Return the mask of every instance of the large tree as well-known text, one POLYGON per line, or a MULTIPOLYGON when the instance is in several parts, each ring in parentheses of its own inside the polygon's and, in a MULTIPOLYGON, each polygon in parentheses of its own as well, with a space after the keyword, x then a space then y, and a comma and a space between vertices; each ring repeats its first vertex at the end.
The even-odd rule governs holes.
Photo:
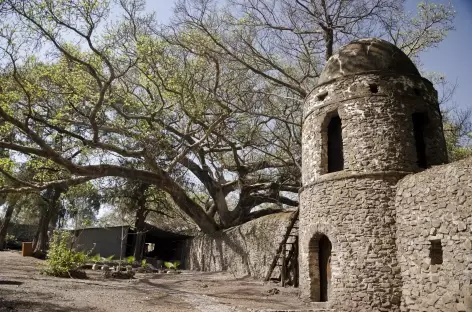
MULTIPOLYGON (((453 11, 447 5, 420 5, 418 17, 405 15, 401 1, 374 0, 362 1, 289 0, 179 1, 173 24, 164 27, 157 25, 152 15, 143 14, 144 1, 119 0, 111 13, 110 3, 101 1, 5 0, 1 3, 2 24, 0 49, 3 53, 0 100, 0 117, 2 121, 0 147, 21 153, 23 157, 46 159, 68 173, 61 182, 110 176, 139 181, 168 193, 177 206, 206 232, 241 223, 265 213, 253 210, 265 202, 297 206, 297 193, 300 186, 300 144, 301 104, 313 86, 325 62, 337 47, 356 37, 373 36, 391 39, 412 57, 441 41, 452 26, 453 11)), ((59 182, 49 179, 43 183, 29 186, 48 190, 59 182)))

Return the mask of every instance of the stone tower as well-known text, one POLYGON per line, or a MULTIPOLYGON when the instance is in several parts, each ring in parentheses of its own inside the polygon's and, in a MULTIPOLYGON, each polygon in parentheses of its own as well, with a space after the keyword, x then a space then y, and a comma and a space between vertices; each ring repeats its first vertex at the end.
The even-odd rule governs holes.
POLYGON ((319 307, 333 308, 337 311, 399 311, 402 281, 396 255, 396 239, 395 193, 397 181, 408 174, 418 172, 430 166, 446 163, 447 156, 436 92, 431 83, 422 77, 410 59, 394 45, 380 39, 364 39, 354 41, 342 48, 329 59, 316 87, 307 98, 304 108, 302 140, 303 186, 300 196, 300 220, 299 241, 300 285, 302 298, 316 303, 319 307))

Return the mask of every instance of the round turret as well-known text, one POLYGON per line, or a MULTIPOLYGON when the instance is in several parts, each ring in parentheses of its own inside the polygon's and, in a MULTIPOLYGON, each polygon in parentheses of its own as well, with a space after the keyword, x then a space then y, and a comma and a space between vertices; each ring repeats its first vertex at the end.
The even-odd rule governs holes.
POLYGON ((300 193, 299 264, 300 271, 299 280, 302 297, 318 303, 319 308, 333 308, 337 311, 399 311, 401 292, 400 270, 396 256, 396 218, 394 201, 397 182, 406 175, 448 161, 436 91, 427 79, 422 78, 414 64, 400 49, 385 41, 371 38, 354 41, 342 48, 329 59, 317 85, 307 98, 304 107, 302 133, 302 189, 300 193))
POLYGON ((331 172, 358 173, 393 171, 406 172, 416 172, 433 165, 441 164, 447 161, 446 147, 442 131, 442 120, 437 101, 437 93, 430 81, 421 77, 415 66, 403 52, 393 45, 385 41, 377 39, 360 39, 347 45, 329 59, 316 87, 307 98, 304 109, 303 132, 303 147, 304 184, 314 183, 323 175, 331 172))

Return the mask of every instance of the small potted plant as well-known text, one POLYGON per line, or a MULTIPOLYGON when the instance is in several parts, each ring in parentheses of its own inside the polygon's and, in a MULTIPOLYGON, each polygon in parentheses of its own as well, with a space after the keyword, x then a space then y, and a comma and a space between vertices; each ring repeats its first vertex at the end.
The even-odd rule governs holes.
POLYGON ((133 266, 133 265, 135 262, 135 258, 134 256, 130 256, 126 258, 127 266, 126 264, 126 269, 128 272, 132 270, 133 266))
POLYGON ((115 255, 112 255, 108 257, 102 257, 102 260, 104 263, 101 268, 104 271, 108 271, 110 270, 110 266, 114 263, 112 263, 114 256, 115 255))
POLYGON ((148 271, 149 269, 149 264, 148 266, 147 261, 148 260, 144 259, 141 261, 141 265, 138 269, 139 274, 140 273, 144 273, 148 271))
POLYGON ((98 270, 100 269, 100 265, 97 263, 100 262, 101 258, 100 254, 97 254, 91 257, 90 258, 90 262, 91 260, 94 264, 92 266, 92 270, 98 270))
POLYGON ((175 261, 173 262, 164 262, 164 264, 168 270, 167 273, 170 274, 178 274, 181 272, 177 270, 180 265, 180 261, 175 261))

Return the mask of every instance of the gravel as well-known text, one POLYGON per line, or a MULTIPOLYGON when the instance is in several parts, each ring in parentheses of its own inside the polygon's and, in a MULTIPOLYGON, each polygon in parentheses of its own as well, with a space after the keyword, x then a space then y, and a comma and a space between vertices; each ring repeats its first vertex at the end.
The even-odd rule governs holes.
POLYGON ((298 299, 298 289, 277 287, 277 284, 266 284, 250 278, 235 279, 232 275, 224 272, 214 273, 191 272, 185 271, 181 274, 169 274, 137 273, 134 279, 124 280, 104 279, 100 271, 87 270, 88 279, 70 279, 49 277, 39 273, 43 261, 28 257, 22 257, 18 252, 4 251, 0 253, 0 312, 78 312, 85 311, 108 312, 126 312, 130 311, 143 312, 185 312, 190 311, 213 312, 228 312, 284 310, 307 310, 306 305, 298 299), (277 294, 271 295, 268 291, 276 287, 281 291, 277 294))

